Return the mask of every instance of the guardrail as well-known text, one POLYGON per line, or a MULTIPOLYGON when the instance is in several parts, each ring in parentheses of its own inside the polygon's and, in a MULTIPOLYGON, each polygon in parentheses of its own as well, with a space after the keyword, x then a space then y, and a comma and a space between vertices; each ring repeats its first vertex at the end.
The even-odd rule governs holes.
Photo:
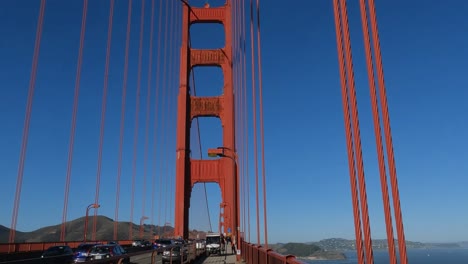
MULTIPOLYGON (((86 263, 100 264, 109 263, 123 263, 124 259, 130 257, 137 257, 139 261, 143 261, 146 263, 156 264, 157 260, 157 255, 165 250, 157 249, 142 250, 133 252, 128 252, 123 256, 119 256, 111 257, 103 259, 86 261, 86 263), (143 256, 139 259, 138 256, 143 256)), ((51 262, 58 263, 65 263, 66 261, 61 260, 71 256, 67 255, 41 258, 39 254, 43 251, 38 251, 39 253, 26 258, 3 260, 0 259, 0 263, 5 264, 42 264, 51 262)), ((181 251, 182 255, 183 262, 177 262, 185 264, 192 263, 206 252, 204 248, 197 248, 196 243, 191 243, 181 246, 186 249, 181 251)), ((171 251, 172 256, 172 249, 181 245, 177 245, 167 249, 171 251)), ((170 258, 168 262, 172 264, 172 259, 170 258)), ((13 254, 22 254, 20 253, 10 253, 9 256, 13 254)), ((47 244, 45 243, 39 243, 42 244, 47 244)), ((34 252, 28 252, 31 253, 36 253, 34 252)))
MULTIPOLYGON (((18 243, 0 243, 0 253, 15 253, 26 252, 43 251, 52 246, 63 245, 67 245, 72 248, 76 248, 80 244, 84 243, 83 241, 66 241, 62 242, 40 242, 18 243)), ((132 244, 133 240, 121 240, 116 242, 123 246, 128 246, 132 244)), ((87 241, 86 243, 108 243, 110 240, 101 240, 99 241, 87 241)))
POLYGON ((241 257, 249 264, 306 264, 305 262, 298 260, 295 256, 291 255, 282 255, 276 252, 271 249, 267 249, 261 246, 252 244, 242 241, 241 248, 241 257))

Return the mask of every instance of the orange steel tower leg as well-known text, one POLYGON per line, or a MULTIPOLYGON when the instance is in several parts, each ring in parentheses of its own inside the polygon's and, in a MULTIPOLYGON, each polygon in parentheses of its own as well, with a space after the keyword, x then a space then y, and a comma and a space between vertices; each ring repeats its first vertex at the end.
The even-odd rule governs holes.
POLYGON ((224 6, 211 8, 207 5, 199 8, 189 6, 184 4, 183 9, 182 40, 180 70, 180 83, 178 100, 177 140, 176 159, 176 181, 175 236, 188 238, 190 197, 192 188, 195 183, 208 182, 218 183, 221 190, 222 200, 225 205, 223 217, 223 228, 229 232, 237 238, 239 226, 238 201, 238 184, 236 172, 237 164, 237 156, 235 148, 235 122, 232 55, 232 32, 231 0, 227 0, 224 6), (196 117, 217 117, 221 119, 223 131, 223 157, 215 160, 195 160, 190 158, 190 132, 191 120, 196 117), (191 69, 196 66, 220 66, 224 75, 223 95, 210 97, 198 97, 190 95, 189 81, 191 69), (195 23, 214 23, 223 24, 225 31, 225 44, 223 48, 213 50, 207 49, 191 49, 189 43, 189 26, 195 23))

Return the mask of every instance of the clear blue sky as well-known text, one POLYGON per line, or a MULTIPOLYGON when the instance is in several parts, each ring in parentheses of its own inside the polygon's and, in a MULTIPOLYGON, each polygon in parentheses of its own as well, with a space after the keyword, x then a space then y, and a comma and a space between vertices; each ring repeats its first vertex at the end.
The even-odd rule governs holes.
MULTIPOLYGON (((267 178, 269 242, 312 241, 333 237, 354 238, 354 231, 332 5, 332 1, 261 1, 266 174, 267 178)), ((377 2, 377 13, 406 239, 416 241, 456 241, 467 240, 468 169, 467 80, 468 39, 466 35, 468 2, 455 0, 445 4, 434 1, 407 1, 377 2)), ((61 222, 71 113, 81 13, 81 1, 66 2, 50 0, 47 5, 20 208, 17 229, 27 231, 61 222)), ((10 227, 19 154, 39 1, 26 5, 17 1, 0 3, 0 81, 1 85, 0 108, 1 135, 0 140, 0 168, 3 190, 0 194, 0 224, 10 227)), ((107 1, 90 2, 70 195, 68 219, 84 216, 86 206, 94 201, 100 111, 102 94, 108 9, 107 1)), ((386 238, 366 70, 364 58, 358 1, 348 1, 354 61, 372 234, 373 238, 386 238)), ((99 213, 114 218, 115 190, 126 19, 127 10, 124 1, 118 1, 115 10, 105 139, 99 213)), ((140 1, 135 1, 133 16, 120 216, 123 221, 129 220, 138 46, 140 1)), ((143 167, 149 28, 145 28, 138 158, 138 167, 134 219, 137 224, 142 214, 143 184, 143 167)), ((157 175, 173 175, 175 129, 166 125, 158 149, 166 149, 166 156, 157 156, 157 175)), ((222 78, 219 70, 201 69, 196 71, 197 95, 216 95, 221 92, 222 78)), ((221 144, 219 120, 209 119, 200 121, 203 154, 221 144)), ((208 226, 202 186, 196 186, 192 196, 192 227, 206 230, 208 226)), ((219 28, 195 26, 192 33, 193 46, 209 47, 223 41, 219 28), (207 37, 218 38, 209 43, 207 37)), ((169 200, 163 197, 161 213, 159 218, 159 192, 155 198, 155 213, 148 222, 173 222, 172 210, 164 208, 173 206, 173 181, 169 185, 169 200)), ((219 197, 219 188, 209 183, 207 189, 213 228, 217 226, 219 197)), ((146 193, 145 214, 151 214, 152 161, 149 166, 146 193)), ((251 203, 251 235, 255 238, 255 204, 251 203)), ((165 118, 173 125, 176 117, 173 106, 165 118)), ((168 76, 168 84, 178 87, 175 73, 168 76)), ((147 1, 146 26, 149 22, 150 1, 147 1)), ((199 155, 197 144, 192 144, 194 156, 199 155)), ((165 97, 175 99, 175 90, 165 97)), ((221 1, 207 1, 215 5, 221 1)))

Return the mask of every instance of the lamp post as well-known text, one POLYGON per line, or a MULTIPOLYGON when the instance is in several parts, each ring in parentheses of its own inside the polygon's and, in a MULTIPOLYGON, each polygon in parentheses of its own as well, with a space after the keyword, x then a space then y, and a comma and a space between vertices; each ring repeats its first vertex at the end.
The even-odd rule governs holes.
POLYGON ((140 220, 140 239, 144 238, 143 237, 143 224, 144 220, 149 219, 148 217, 144 216, 142 216, 140 220))
POLYGON ((100 205, 95 203, 88 205, 87 209, 86 210, 85 222, 84 227, 84 241, 85 243, 87 239, 88 223, 88 219, 89 211, 91 208, 95 208, 96 209, 100 207, 100 205))
MULTIPOLYGON (((235 166, 235 174, 236 178, 237 186, 239 186, 238 163, 238 158, 237 153, 233 150, 227 147, 219 147, 215 149, 208 149, 208 156, 211 157, 224 157, 229 158, 234 162, 235 166), (233 156, 225 154, 225 150, 232 152, 233 156)), ((239 247, 241 241, 240 236, 240 232, 239 219, 236 219, 237 225, 238 226, 233 229, 235 230, 231 230, 234 236, 236 236, 231 240, 236 242, 236 247, 239 247)), ((240 256, 236 255, 236 259, 240 261, 240 256)), ((239 206, 239 201, 237 201, 237 205, 236 207, 238 210, 239 206)), ((238 218, 239 216, 239 210, 237 216, 238 218)))

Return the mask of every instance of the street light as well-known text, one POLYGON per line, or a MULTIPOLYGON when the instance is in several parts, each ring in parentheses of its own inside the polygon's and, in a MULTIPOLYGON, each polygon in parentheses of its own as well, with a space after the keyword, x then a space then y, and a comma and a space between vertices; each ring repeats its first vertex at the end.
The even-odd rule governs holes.
MULTIPOLYGON (((237 186, 239 185, 238 165, 238 158, 237 153, 233 150, 227 147, 219 147, 215 149, 208 149, 208 156, 211 157, 224 157, 229 158, 234 162, 237 186), (233 156, 225 154, 225 150, 232 152, 233 156)), ((236 241, 236 246, 239 247, 241 242, 239 234, 240 230, 240 226, 237 226, 236 231, 232 230, 234 234, 233 241, 236 241)), ((236 254, 236 259, 239 260, 241 256, 237 255, 236 254)), ((237 209, 239 205, 239 201, 237 201, 237 209)), ((237 219, 237 224, 239 224, 239 219, 237 219)))
POLYGON ((88 205, 87 210, 86 208, 86 213, 84 229, 84 241, 85 243, 87 238, 88 224, 88 220, 89 210, 92 208, 96 209, 100 207, 100 205, 95 203, 88 205))
POLYGON ((141 216, 140 223, 140 239, 144 238, 143 237, 143 224, 144 220, 149 219, 148 217, 144 216, 142 218, 141 216))

